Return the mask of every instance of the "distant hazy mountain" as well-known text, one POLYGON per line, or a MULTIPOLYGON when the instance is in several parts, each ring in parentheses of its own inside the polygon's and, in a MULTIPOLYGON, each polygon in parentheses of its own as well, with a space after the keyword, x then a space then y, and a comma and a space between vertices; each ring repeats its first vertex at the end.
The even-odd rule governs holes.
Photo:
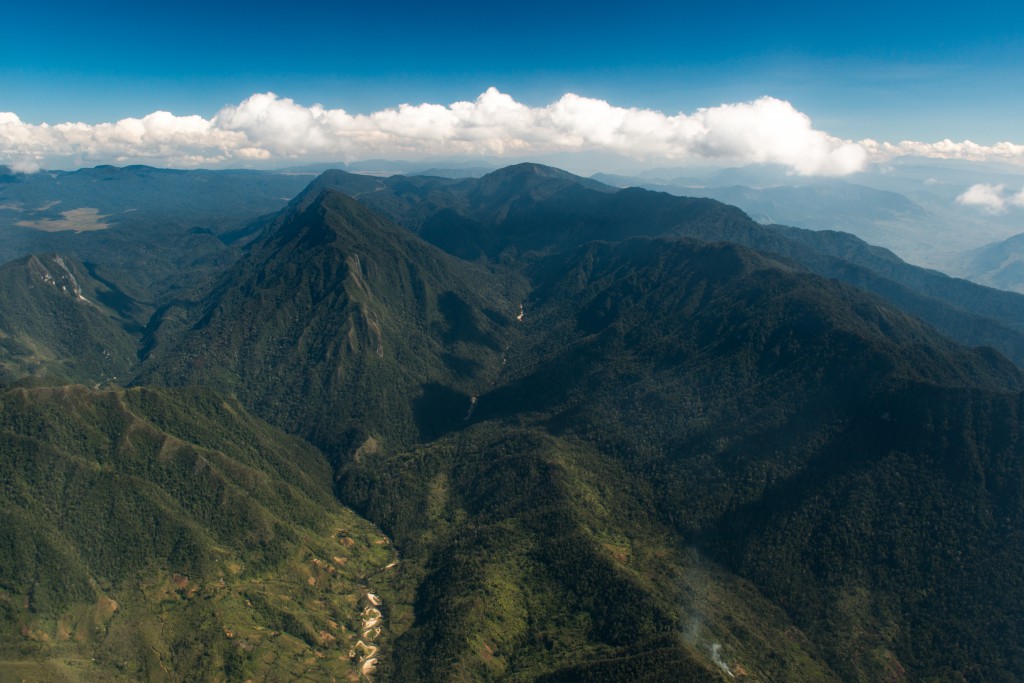
POLYGON ((462 162, 439 160, 419 162, 413 162, 397 160, 365 160, 348 163, 340 162, 325 162, 278 169, 277 172, 319 174, 329 170, 343 170, 355 173, 383 176, 396 175, 418 175, 456 178, 469 177, 480 177, 500 167, 500 163, 481 165, 480 161, 462 162))
POLYGON ((0 262, 34 253, 49 252, 69 254, 92 264, 137 299, 151 301, 169 291, 178 290, 231 262, 237 255, 226 246, 248 236, 247 225, 261 215, 278 211, 308 183, 312 176, 254 171, 184 171, 137 166, 122 168, 104 166, 71 172, 42 171, 38 173, 0 175, 0 262))
POLYGON ((884 246, 913 261, 910 245, 921 247, 913 240, 920 240, 934 229, 929 213, 903 195, 842 181, 819 182, 811 185, 756 188, 740 185, 713 187, 694 187, 630 182, 638 179, 597 175, 596 179, 624 186, 634 185, 681 195, 707 197, 742 208, 750 217, 760 223, 792 225, 812 229, 839 230, 849 232, 873 244, 884 246), (898 246, 905 242, 909 244, 904 250, 898 246))
POLYGON ((432 167, 421 170, 418 170, 415 175, 451 178, 478 178, 496 170, 492 167, 468 167, 464 168, 458 167, 453 168, 445 167, 432 167))
POLYGON ((49 171, 3 177, 0 183, 0 216, 4 230, 12 232, 15 227, 34 229, 39 232, 59 232, 62 228, 74 231, 76 218, 66 216, 66 212, 96 209, 94 226, 87 225, 85 216, 79 219, 81 231, 105 229, 99 226, 127 226, 139 229, 147 221, 160 222, 160 229, 204 227, 217 235, 241 228, 253 217, 280 209, 309 182, 309 178, 294 174, 259 171, 186 171, 138 166, 121 167, 101 166, 71 172, 49 171))
MULTIPOLYGON (((961 205, 956 199, 975 183, 986 183, 1019 189, 1024 186, 1024 176, 1019 169, 972 164, 964 168, 952 161, 910 159, 874 167, 843 180, 809 179, 788 175, 783 169, 770 166, 733 169, 661 169, 633 176, 598 174, 595 178, 619 187, 637 186, 679 195, 709 197, 738 206, 759 222, 791 225, 812 230, 841 230, 891 250, 911 263, 941 269, 949 274, 974 279, 970 271, 961 265, 966 254, 986 244, 1007 238, 1024 228, 1019 215, 985 212, 978 207, 961 205)), ((1020 285, 1007 276, 999 280, 1000 285, 979 278, 977 282, 1010 290, 1020 285)))
POLYGON ((1009 238, 966 253, 951 263, 951 267, 957 270, 962 276, 983 284, 1024 294, 1024 233, 1009 238))

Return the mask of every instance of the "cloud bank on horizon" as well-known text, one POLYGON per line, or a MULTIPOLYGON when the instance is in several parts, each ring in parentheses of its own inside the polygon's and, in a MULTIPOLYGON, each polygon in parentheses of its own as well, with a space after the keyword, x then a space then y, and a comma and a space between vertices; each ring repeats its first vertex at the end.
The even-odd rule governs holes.
POLYGON ((224 107, 209 119, 196 115, 179 116, 163 111, 110 123, 29 124, 11 112, 0 112, 0 160, 19 172, 110 163, 141 163, 179 167, 263 165, 277 161, 352 161, 377 157, 411 159, 447 156, 490 156, 518 158, 541 154, 592 151, 615 153, 638 160, 657 163, 778 164, 799 175, 842 176, 861 170, 870 162, 908 156, 1024 163, 1024 145, 1004 142, 989 146, 946 140, 934 143, 907 141, 897 143, 844 140, 814 128, 810 118, 787 102, 772 97, 699 109, 691 114, 668 115, 654 110, 616 107, 603 100, 567 94, 545 107, 529 107, 492 87, 474 100, 449 104, 406 104, 368 114, 353 114, 315 104, 307 107, 273 93, 255 94, 238 104, 224 107))

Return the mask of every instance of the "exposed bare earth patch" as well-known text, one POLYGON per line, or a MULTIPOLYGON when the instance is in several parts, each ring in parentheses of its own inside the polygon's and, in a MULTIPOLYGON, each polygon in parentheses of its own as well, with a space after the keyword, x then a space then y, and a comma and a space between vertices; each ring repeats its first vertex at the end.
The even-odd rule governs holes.
POLYGON ((73 231, 77 232, 103 230, 109 228, 109 224, 102 222, 108 215, 100 215, 98 209, 85 207, 61 212, 62 219, 44 219, 29 221, 19 221, 15 224, 22 227, 27 227, 46 232, 73 231))

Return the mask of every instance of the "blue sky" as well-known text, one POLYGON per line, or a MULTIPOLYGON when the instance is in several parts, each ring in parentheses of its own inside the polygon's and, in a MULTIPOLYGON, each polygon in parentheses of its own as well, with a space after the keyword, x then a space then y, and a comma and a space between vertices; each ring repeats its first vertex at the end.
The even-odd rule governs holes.
POLYGON ((0 112, 14 112, 23 123, 111 122, 160 110, 208 118, 256 93, 272 92, 306 106, 318 103, 352 113, 369 113, 404 103, 471 101, 492 85, 524 105, 544 107, 569 92, 621 106, 657 110, 669 115, 769 96, 785 101, 812 119, 815 128, 846 140, 969 140, 986 145, 1001 141, 1024 142, 1024 11, 1017 3, 981 3, 945 8, 935 3, 863 2, 847 5, 828 3, 632 3, 600 6, 587 2, 478 3, 254 2, 225 7, 212 1, 155 5, 121 2, 19 4, 5 8, 0 30, 0 112))

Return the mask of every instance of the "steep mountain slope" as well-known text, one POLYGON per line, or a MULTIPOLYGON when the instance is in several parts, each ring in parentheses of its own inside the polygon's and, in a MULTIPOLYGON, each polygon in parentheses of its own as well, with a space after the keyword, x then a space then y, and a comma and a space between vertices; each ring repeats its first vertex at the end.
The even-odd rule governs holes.
POLYGON ((503 335, 517 309, 505 292, 523 288, 514 278, 501 279, 486 270, 461 263, 341 194, 329 190, 301 197, 268 228, 265 235, 194 311, 180 313, 187 322, 179 329, 169 322, 157 332, 142 381, 182 384, 198 382, 236 393, 255 412, 333 452, 384 439, 402 443, 433 438, 459 424, 471 404, 470 398, 488 384, 501 366, 503 335))
POLYGON ((322 456, 308 445, 248 416, 239 404, 205 390, 91 390, 78 386, 9 390, 0 393, 0 629, 0 677, 21 680, 231 680, 328 679, 355 675, 376 649, 389 647, 391 624, 367 636, 363 627, 369 613, 382 607, 366 596, 376 590, 390 610, 400 611, 381 574, 369 588, 368 577, 395 560, 380 532, 336 503, 330 491, 330 473, 322 456))
POLYGON ((931 323, 945 333, 970 345, 992 345, 1016 361, 1020 355, 1021 317, 1024 313, 1024 298, 1017 293, 995 289, 949 276, 934 270, 910 266, 886 250, 870 245, 851 235, 828 231, 812 231, 782 226, 773 226, 798 245, 814 248, 821 256, 813 259, 794 249, 780 249, 778 253, 793 256, 819 274, 836 278, 883 296, 907 311, 931 323))
POLYGON ((826 661, 846 679, 876 680, 903 666, 915 678, 986 672, 986 678, 1020 677, 1020 632, 1014 627, 993 635, 985 619, 1017 623, 1024 593, 1017 571, 1024 559, 1020 509, 1024 498, 1024 444, 1020 441, 1022 375, 999 357, 959 348, 877 300, 836 284, 792 272, 734 247, 699 247, 640 242, 612 247, 593 246, 551 268, 557 284, 536 291, 533 324, 556 330, 554 340, 543 342, 535 370, 524 370, 522 379, 481 398, 477 414, 483 417, 506 410, 540 410, 550 430, 579 437, 620 458, 651 487, 650 507, 684 536, 779 601, 827 656, 826 661))
POLYGON ((755 587, 701 557, 652 514, 649 485, 581 439, 553 436, 542 429, 513 422, 484 421, 412 451, 381 452, 370 462, 356 458, 342 469, 340 494, 393 531, 403 552, 405 573, 417 580, 416 623, 394 644, 397 680, 479 680, 720 681, 729 667, 762 680, 822 681, 837 678, 807 636, 794 627, 783 611, 760 595, 755 587))
POLYGON ((0 266, 0 376, 0 385, 28 378, 36 382, 54 382, 73 381, 95 383, 125 379, 136 361, 136 343, 141 331, 129 320, 136 307, 128 297, 91 277, 84 267, 73 258, 51 254, 26 257, 0 266))
POLYGON ((348 193, 453 254, 471 260, 483 257, 506 260, 524 251, 572 248, 593 239, 618 240, 634 236, 682 236, 705 240, 724 240, 793 259, 818 274, 841 280, 883 296, 902 309, 929 322, 944 333, 967 344, 993 346, 1019 364, 1024 364, 1024 296, 995 290, 907 264, 893 254, 847 234, 758 225, 739 209, 712 200, 681 197, 634 188, 619 190, 536 164, 521 164, 496 171, 479 179, 460 180, 401 178, 375 179, 371 183, 341 171, 329 172, 317 180, 318 186, 332 186, 348 193))
POLYGON ((874 298, 731 245, 638 240, 618 245, 594 244, 536 265, 534 291, 500 386, 479 398, 470 428, 418 450, 380 453, 370 462, 355 457, 342 469, 341 494, 395 534, 412 560, 423 563, 417 626, 396 645, 402 676, 436 680, 439 662, 453 660, 466 679, 501 674, 557 680, 665 680, 671 669, 697 679, 740 668, 756 680, 928 680, 960 677, 1010 680, 1022 676, 1020 607, 1024 602, 1024 456, 1020 425, 1024 376, 995 353, 967 350, 874 298), (734 573, 732 577, 700 557, 709 556, 734 573))
POLYGON ((332 189, 299 197, 196 311, 158 333, 145 377, 170 382, 202 381, 236 392, 245 405, 330 449, 340 496, 394 536, 404 555, 403 581, 416 591, 416 621, 393 645, 396 679, 663 680, 672 674, 711 681, 741 670, 759 680, 862 680, 1022 674, 1017 627, 989 634, 985 615, 1013 624, 1024 594, 1015 572, 1024 560, 1020 371, 996 353, 959 346, 874 296, 809 273, 792 261, 764 256, 733 244, 637 239, 559 250, 589 232, 618 240, 640 223, 629 216, 645 206, 642 224, 742 239, 767 231, 714 202, 693 199, 682 223, 676 198, 627 192, 607 196, 568 183, 540 202, 491 202, 505 233, 488 233, 498 248, 548 249, 550 256, 530 258, 532 290, 518 322, 499 275, 443 254, 332 189), (605 206, 601 220, 592 219, 590 200, 605 206), (562 209, 581 207, 573 223, 562 209))
POLYGON ((724 680, 846 681, 1021 678, 1020 605, 1024 604, 1024 445, 1021 441, 1022 372, 995 351, 962 347, 883 299, 807 271, 828 266, 874 283, 894 282, 831 253, 852 246, 843 237, 817 252, 780 229, 758 225, 730 206, 645 192, 590 190, 564 174, 526 165, 478 180, 414 179, 359 179, 364 201, 378 202, 398 217, 422 216, 415 228, 484 263, 451 257, 330 187, 355 179, 327 173, 266 226, 247 254, 195 308, 167 308, 148 336, 149 354, 140 381, 207 383, 235 394, 247 408, 324 448, 331 460, 336 494, 394 537, 403 557, 398 580, 416 613, 389 653, 395 680, 724 680), (646 232, 695 235, 703 240, 635 238, 646 232), (737 244, 762 243, 764 254, 737 244))

